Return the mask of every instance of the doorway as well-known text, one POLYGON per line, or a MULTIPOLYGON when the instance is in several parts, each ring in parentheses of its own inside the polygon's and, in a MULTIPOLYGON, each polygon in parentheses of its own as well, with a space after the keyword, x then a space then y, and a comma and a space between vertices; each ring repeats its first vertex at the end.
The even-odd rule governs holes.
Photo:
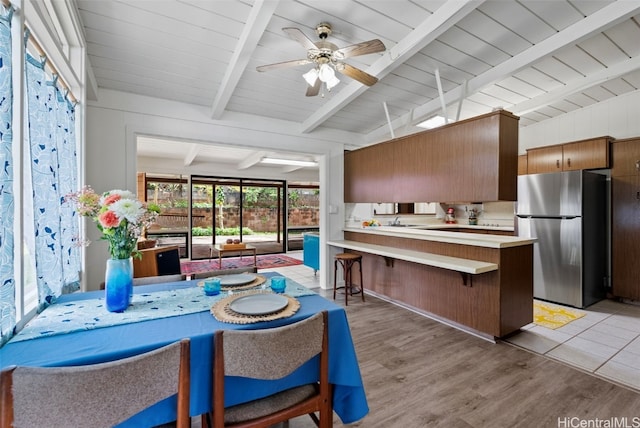
POLYGON ((269 254, 286 252, 286 201, 285 196, 286 182, 279 180, 248 179, 201 176, 191 176, 191 215, 192 221, 191 260, 218 257, 214 245, 236 240, 256 247, 256 254, 269 254))

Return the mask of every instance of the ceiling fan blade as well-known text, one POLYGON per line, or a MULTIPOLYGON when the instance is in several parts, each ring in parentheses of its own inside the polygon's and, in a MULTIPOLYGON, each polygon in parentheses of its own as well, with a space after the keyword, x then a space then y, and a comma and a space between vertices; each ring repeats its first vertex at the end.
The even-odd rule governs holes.
POLYGON ((297 66, 309 64, 313 62, 307 59, 300 59, 298 60, 294 60, 277 63, 260 66, 256 67, 256 71, 262 72, 271 70, 284 68, 297 66))
POLYGON ((316 79, 314 86, 308 85, 307 86, 306 96, 309 97, 313 96, 317 96, 321 88, 322 82, 320 79, 316 79))
POLYGON ((333 56, 339 59, 348 58, 356 56, 363 55, 385 51, 386 47, 379 39, 375 39, 344 47, 337 50, 333 52, 333 56))
POLYGON ((368 86, 372 86, 379 80, 375 77, 357 68, 345 63, 341 63, 336 69, 340 72, 368 86))
POLYGON ((281 29, 290 36, 289 37, 297 41, 307 50, 312 49, 317 49, 315 43, 304 34, 300 29, 293 27, 286 27, 281 29))

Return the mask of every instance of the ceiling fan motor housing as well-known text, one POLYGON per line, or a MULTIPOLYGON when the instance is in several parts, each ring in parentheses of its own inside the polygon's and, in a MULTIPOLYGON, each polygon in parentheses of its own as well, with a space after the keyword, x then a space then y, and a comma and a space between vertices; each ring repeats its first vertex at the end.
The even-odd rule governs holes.
POLYGON ((316 33, 319 37, 319 38, 323 40, 325 39, 331 34, 332 30, 331 25, 325 22, 321 23, 316 26, 316 33))

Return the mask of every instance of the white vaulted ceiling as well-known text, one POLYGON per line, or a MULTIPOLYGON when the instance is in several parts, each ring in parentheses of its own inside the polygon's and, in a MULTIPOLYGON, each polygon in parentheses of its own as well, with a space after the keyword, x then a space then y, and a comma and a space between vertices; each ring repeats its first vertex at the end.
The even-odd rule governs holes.
POLYGON ((75 0, 86 38, 88 57, 98 87, 185 102, 210 108, 213 119, 222 119, 228 111, 294 122, 303 134, 332 129, 360 134, 370 143, 390 138, 390 125, 396 136, 416 132, 415 124, 440 113, 445 105, 449 120, 463 119, 503 108, 521 117, 519 126, 527 126, 640 88, 640 1, 522 0, 518 1, 350 0, 284 0, 278 1, 185 0, 75 0), (340 47, 379 38, 388 49, 384 52, 350 58, 345 61, 380 79, 371 88, 340 74, 341 83, 323 96, 305 97, 306 84, 301 75, 312 67, 307 65, 262 72, 255 71, 257 66, 307 57, 304 47, 281 31, 283 27, 297 27, 314 41, 316 24, 328 21, 334 29, 328 40, 340 47))

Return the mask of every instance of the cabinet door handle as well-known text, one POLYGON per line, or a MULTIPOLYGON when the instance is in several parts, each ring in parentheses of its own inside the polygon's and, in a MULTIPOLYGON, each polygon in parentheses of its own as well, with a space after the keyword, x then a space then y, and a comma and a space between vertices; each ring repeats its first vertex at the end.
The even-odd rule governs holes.
POLYGON ((571 164, 571 160, 569 157, 567 160, 567 164, 570 168, 571 164))
POLYGON ((556 163, 556 167, 559 168, 560 168, 560 162, 557 158, 556 163))

